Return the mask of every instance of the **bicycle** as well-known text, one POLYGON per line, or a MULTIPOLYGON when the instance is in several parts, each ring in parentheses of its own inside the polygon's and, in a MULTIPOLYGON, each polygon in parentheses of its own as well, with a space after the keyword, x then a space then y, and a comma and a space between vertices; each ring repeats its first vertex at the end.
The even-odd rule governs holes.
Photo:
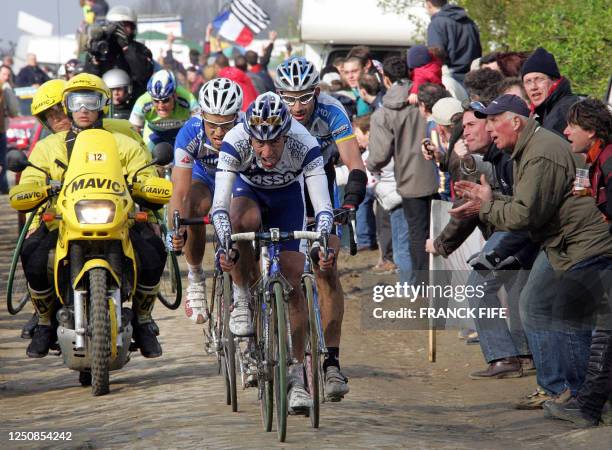
MULTIPOLYGON (((209 354, 215 354, 217 358, 218 370, 225 380, 226 396, 226 404, 231 405, 232 411, 236 412, 238 408, 237 397, 236 363, 238 346, 236 344, 239 339, 232 334, 229 328, 229 319, 233 296, 231 274, 222 272, 216 263, 215 265, 210 305, 207 312, 208 317, 207 326, 204 330, 205 342, 205 351, 209 354)), ((181 218, 177 210, 173 214, 174 229, 177 230, 180 226, 197 225, 211 225, 209 216, 190 218, 181 218)), ((218 242, 215 242, 215 254, 218 247, 218 242)), ((229 254, 229 248, 225 248, 226 254, 229 254)))
MULTIPOLYGON (((320 420, 320 403, 325 402, 325 385, 323 363, 327 354, 327 349, 325 341, 317 292, 309 246, 301 281, 302 288, 307 302, 308 312, 308 320, 306 344, 307 344, 304 364, 308 389, 311 395, 313 405, 309 414, 312 428, 318 428, 320 420)), ((357 252, 357 244, 354 233, 356 212, 355 208, 338 208, 333 211, 334 221, 337 226, 348 225, 350 253, 353 257, 357 252)))
MULTIPOLYGON (((175 310, 179 308, 182 300, 182 285, 180 268, 176 252, 168 252, 168 256, 166 261, 166 265, 160 281, 160 285, 157 297, 164 306, 171 310, 175 310)), ((160 226, 161 236, 166 243, 166 236, 169 232, 167 224, 167 211, 168 205, 164 205, 163 209, 154 213, 160 226)), ((167 166, 163 168, 164 179, 171 180, 171 168, 167 166)))
POLYGON ((231 234, 231 242, 250 241, 260 250, 261 277, 254 287, 255 350, 257 368, 258 394, 264 430, 271 431, 274 405, 276 402, 276 420, 279 442, 285 442, 288 409, 287 400, 287 370, 289 363, 293 361, 292 353, 291 330, 288 311, 285 305, 288 301, 288 295, 293 289, 289 282, 282 276, 280 269, 280 255, 279 244, 284 241, 299 239, 306 239, 310 241, 318 241, 323 240, 324 252, 327 251, 327 240, 319 232, 305 231, 282 232, 277 228, 272 228, 268 231, 231 234))

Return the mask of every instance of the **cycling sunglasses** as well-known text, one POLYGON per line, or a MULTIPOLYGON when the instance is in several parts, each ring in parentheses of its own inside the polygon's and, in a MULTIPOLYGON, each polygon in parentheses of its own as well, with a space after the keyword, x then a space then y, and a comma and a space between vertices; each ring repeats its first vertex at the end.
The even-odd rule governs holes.
POLYGON ((167 97, 162 99, 157 99, 153 98, 152 101, 155 103, 159 103, 166 104, 170 102, 171 97, 167 97))
POLYGON ((105 105, 105 101, 102 95, 98 93, 93 92, 83 93, 75 92, 77 93, 70 93, 67 97, 67 107, 70 112, 77 112, 84 108, 89 111, 98 111, 102 109, 105 105))
POLYGON ((299 101, 300 104, 305 105, 311 102, 314 97, 314 91, 309 92, 298 97, 287 95, 282 95, 281 97, 283 101, 287 106, 291 107, 295 105, 295 103, 299 101))
POLYGON ((214 130, 218 128, 220 128, 227 131, 228 130, 232 129, 235 125, 236 121, 235 119, 229 121, 221 122, 216 122, 209 120, 208 120, 203 117, 202 118, 203 122, 214 130))
POLYGON ((280 116, 274 115, 276 116, 271 116, 264 120, 262 117, 253 115, 249 120, 249 125, 252 126, 268 125, 269 126, 277 126, 282 124, 282 120, 280 116))

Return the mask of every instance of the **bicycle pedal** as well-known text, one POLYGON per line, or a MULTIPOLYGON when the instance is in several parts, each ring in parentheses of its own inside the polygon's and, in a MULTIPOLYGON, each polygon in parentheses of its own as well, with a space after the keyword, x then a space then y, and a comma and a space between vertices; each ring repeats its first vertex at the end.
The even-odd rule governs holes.
POLYGON ((288 415, 302 415, 308 417, 310 412, 310 408, 288 408, 288 415))

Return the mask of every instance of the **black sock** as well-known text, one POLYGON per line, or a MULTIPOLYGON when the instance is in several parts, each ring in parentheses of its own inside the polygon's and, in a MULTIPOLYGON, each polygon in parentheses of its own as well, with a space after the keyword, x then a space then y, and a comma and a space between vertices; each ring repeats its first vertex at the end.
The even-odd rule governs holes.
POLYGON ((340 369, 339 360, 339 347, 327 347, 327 351, 328 351, 327 355, 323 363, 323 367, 325 371, 326 370, 328 366, 335 366, 339 368, 337 369, 340 369))

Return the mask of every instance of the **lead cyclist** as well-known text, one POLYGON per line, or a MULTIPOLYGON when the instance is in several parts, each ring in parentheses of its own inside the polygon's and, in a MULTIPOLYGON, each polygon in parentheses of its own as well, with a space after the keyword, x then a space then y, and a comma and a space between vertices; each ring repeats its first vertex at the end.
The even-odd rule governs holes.
POLYGON ((129 119, 130 123, 143 134, 143 138, 150 150, 159 142, 167 142, 174 145, 177 134, 183 125, 193 116, 199 115, 200 107, 193 94, 181 86, 178 86, 173 73, 167 70, 159 70, 148 80, 147 91, 136 100, 129 119))
MULTIPOLYGON (((306 224, 304 190, 304 183, 310 194, 316 215, 317 231, 328 234, 332 226, 332 210, 319 145, 303 126, 291 118, 286 106, 277 94, 269 92, 260 95, 248 108, 243 122, 234 127, 225 137, 220 152, 212 210, 212 217, 217 235, 222 243, 229 243, 231 232, 258 231, 262 223, 263 209, 267 211, 266 227, 277 227, 284 231, 304 230, 306 224)), ((294 363, 289 366, 288 391, 289 412, 304 413, 311 407, 312 401, 304 386, 303 365, 307 311, 300 283, 305 260, 299 239, 280 243, 281 272, 294 289, 289 295, 289 312, 294 363)), ((237 242, 240 257, 236 263, 221 253, 218 260, 224 271, 231 271, 234 284, 234 301, 230 319, 230 330, 237 336, 253 335, 250 287, 258 278, 254 249, 248 242, 237 242)), ((321 268, 331 268, 334 258, 332 253, 326 260, 319 250, 321 268)))
MULTIPOLYGON (((168 210, 168 223, 172 223, 172 214, 177 209, 181 216, 202 217, 209 213, 215 186, 215 177, 220 148, 225 135, 237 124, 243 101, 242 90, 238 84, 226 78, 216 78, 205 83, 199 93, 199 104, 202 112, 201 117, 193 117, 180 129, 175 143, 174 166, 172 174, 173 193, 168 210)), ((187 294, 185 309, 186 316, 198 324, 204 323, 208 318, 209 313, 207 307, 205 275, 202 265, 205 248, 205 226, 191 226, 187 234, 183 228, 173 235, 173 250, 180 250, 185 244, 185 256, 187 263, 189 284, 186 290, 187 294), (184 237, 186 233, 187 238, 185 243, 184 237)))
MULTIPOLYGON (((289 108, 292 116, 308 129, 320 144, 329 191, 332 199, 335 182, 335 172, 332 156, 337 152, 349 171, 348 180, 342 205, 355 208, 363 201, 366 191, 367 177, 358 144, 352 129, 352 124, 344 108, 339 101, 319 90, 319 73, 311 62, 302 57, 291 57, 280 64, 276 69, 275 83, 278 93, 289 108)), ((340 372, 339 353, 342 321, 344 312, 344 297, 336 263, 331 270, 322 271, 315 263, 315 273, 321 308, 321 315, 328 354, 323 363, 325 374, 325 393, 328 400, 339 401, 349 392, 348 379, 340 372)), ((337 255, 340 249, 340 241, 337 236, 331 235, 329 245, 337 255)), ((308 201, 308 215, 312 218, 312 208, 308 201)))

